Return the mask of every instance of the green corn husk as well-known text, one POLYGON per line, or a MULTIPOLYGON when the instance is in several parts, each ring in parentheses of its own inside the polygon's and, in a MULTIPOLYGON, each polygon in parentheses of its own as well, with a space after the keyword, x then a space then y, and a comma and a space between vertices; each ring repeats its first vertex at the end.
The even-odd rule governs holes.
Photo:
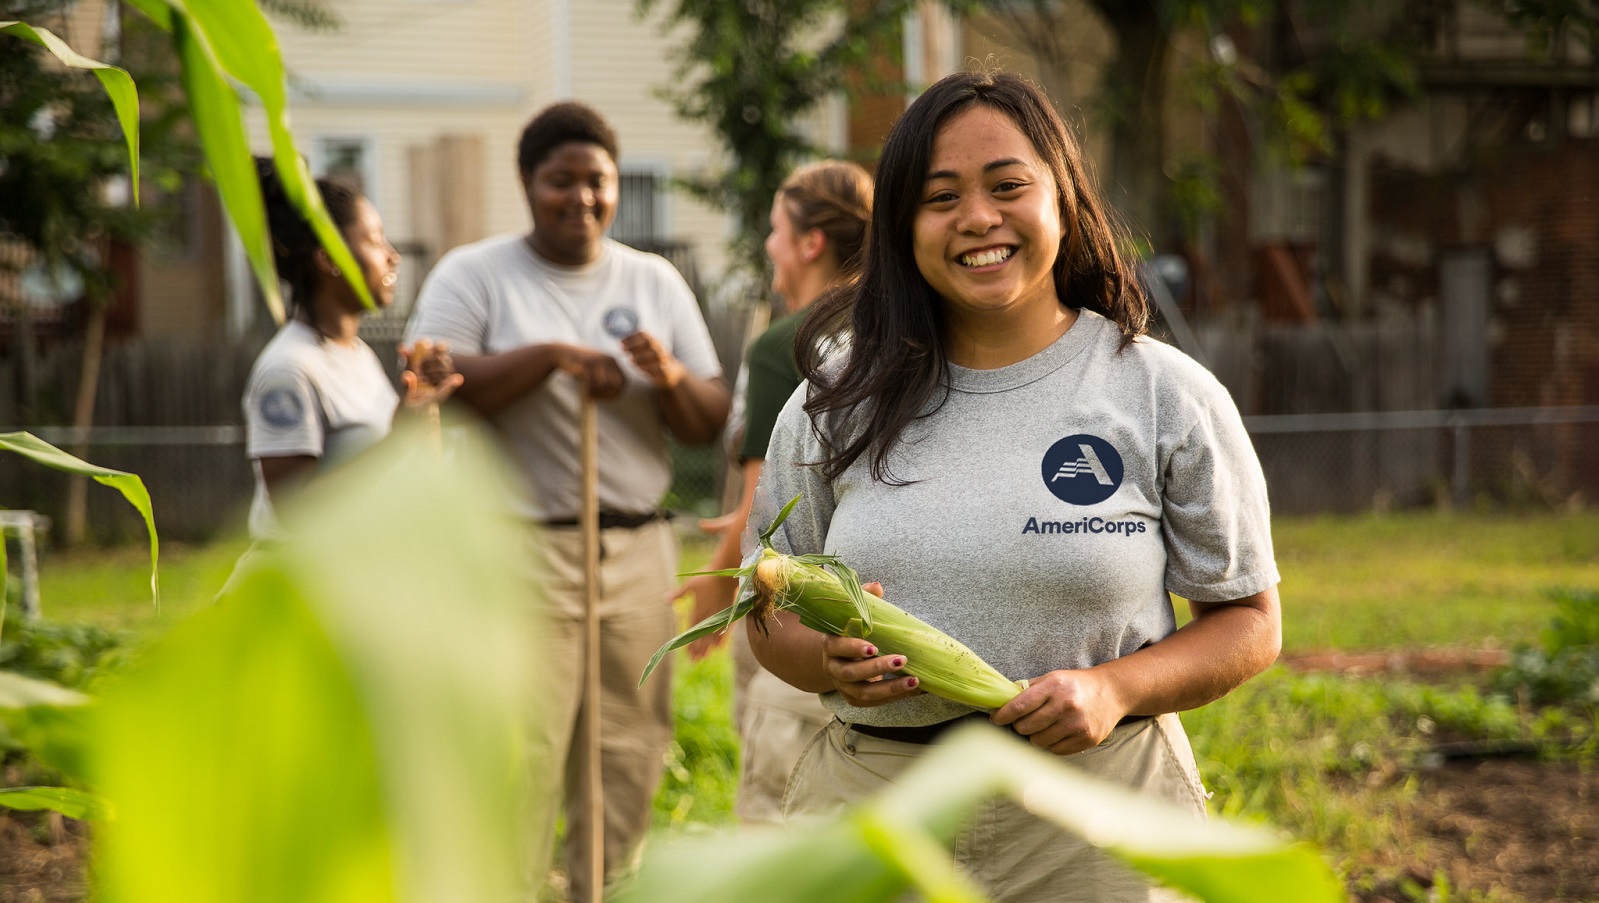
POLYGON ((790 556, 774 550, 769 540, 800 499, 795 496, 760 537, 763 550, 756 560, 742 568, 699 573, 747 578, 745 596, 676 637, 655 653, 640 679, 641 685, 666 654, 708 634, 724 631, 741 618, 754 614, 758 629, 766 632, 768 620, 779 610, 793 611, 808 628, 835 635, 871 638, 881 652, 905 655, 907 663, 901 672, 918 678, 924 691, 984 710, 995 710, 1016 696, 1027 683, 1008 679, 963 644, 885 600, 862 591, 857 573, 834 556, 817 554, 790 556))

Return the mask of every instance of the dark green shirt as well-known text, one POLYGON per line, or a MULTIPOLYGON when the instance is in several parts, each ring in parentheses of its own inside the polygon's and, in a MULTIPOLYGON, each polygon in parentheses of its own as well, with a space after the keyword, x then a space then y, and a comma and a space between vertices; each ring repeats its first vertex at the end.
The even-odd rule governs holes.
POLYGON ((794 348, 798 330, 806 312, 802 310, 785 316, 772 323, 751 345, 747 355, 747 377, 744 432, 739 454, 741 460, 764 459, 772 430, 778 416, 789 398, 802 381, 797 365, 794 348))

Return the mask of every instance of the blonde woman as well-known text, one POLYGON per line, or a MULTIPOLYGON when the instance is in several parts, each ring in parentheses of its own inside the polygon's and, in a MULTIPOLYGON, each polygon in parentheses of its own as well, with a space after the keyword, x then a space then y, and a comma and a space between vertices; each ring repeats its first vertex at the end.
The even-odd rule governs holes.
MULTIPOLYGON (((745 422, 737 453, 743 473, 743 494, 739 507, 717 522, 720 538, 707 569, 737 567, 754 492, 765 460, 768 441, 779 412, 801 382, 794 340, 812 304, 826 293, 851 281, 858 273, 871 212, 872 179, 860 165, 830 159, 805 166, 789 175, 774 197, 765 249, 772 266, 772 289, 782 300, 786 311, 753 342, 746 356, 745 422)), ((735 811, 745 822, 778 822, 787 778, 805 743, 833 717, 812 694, 794 688, 758 667, 740 630, 735 632, 733 651, 736 663, 736 715, 742 743, 741 771, 735 811)), ((736 578, 701 576, 686 581, 671 598, 694 595, 694 622, 732 604, 737 585, 736 578)), ((725 635, 701 639, 689 651, 696 660, 711 650, 725 635)))

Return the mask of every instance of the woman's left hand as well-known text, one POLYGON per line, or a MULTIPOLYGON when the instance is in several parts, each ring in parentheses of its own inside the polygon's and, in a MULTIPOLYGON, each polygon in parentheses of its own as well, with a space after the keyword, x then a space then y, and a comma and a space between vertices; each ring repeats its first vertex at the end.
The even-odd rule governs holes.
POLYGON ((416 409, 440 403, 448 399, 465 379, 455 371, 447 342, 436 343, 424 338, 411 345, 401 345, 399 350, 407 365, 402 377, 405 388, 404 404, 407 408, 416 409))
POLYGON ((994 724, 1010 726, 1034 745, 1058 755, 1067 755, 1091 748, 1103 741, 1126 713, 1105 677, 1093 670, 1058 670, 1029 681, 1029 686, 990 717, 994 724))

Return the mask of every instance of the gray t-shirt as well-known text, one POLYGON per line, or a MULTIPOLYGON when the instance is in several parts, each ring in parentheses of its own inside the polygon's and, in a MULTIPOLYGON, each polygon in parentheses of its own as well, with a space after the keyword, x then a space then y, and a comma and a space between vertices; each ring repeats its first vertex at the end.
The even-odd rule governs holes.
POLYGON ((254 363, 242 404, 247 436, 247 452, 255 472, 256 488, 249 519, 250 534, 258 539, 275 537, 280 530, 260 473, 259 458, 309 455, 319 459, 318 470, 332 466, 382 440, 389 433, 399 397, 379 359, 363 340, 349 346, 322 339, 309 324, 292 319, 268 342, 254 363))
MULTIPOLYGON (((720 376, 720 363, 691 290, 676 269, 666 260, 607 239, 598 260, 580 267, 557 266, 535 255, 521 235, 505 235, 457 248, 443 257, 424 283, 406 337, 448 341, 454 354, 466 355, 496 354, 535 344, 558 342, 606 350, 618 359, 628 380, 622 395, 597 406, 599 499, 602 509, 638 514, 655 510, 670 485, 670 465, 657 391, 621 348, 619 339, 639 330, 651 333, 697 377, 720 376)), ((499 410, 490 419, 504 436, 529 485, 521 511, 533 519, 576 518, 580 507, 578 428, 580 397, 576 380, 556 372, 543 385, 499 410)))
MULTIPOLYGON (((1145 338, 1119 351, 1120 333, 1109 320, 1085 310, 1065 336, 1027 360, 994 371, 950 367, 950 392, 940 407, 907 429, 889 459, 892 476, 910 485, 896 486, 872 480, 866 455, 830 484, 817 468, 794 465, 820 459, 820 445, 802 408, 806 384, 791 397, 776 425, 751 520, 758 531, 797 493, 802 499, 772 542, 781 551, 837 554, 865 580, 882 582, 886 599, 960 640, 1012 679, 1035 678, 1053 670, 1090 667, 1131 653, 1175 631, 1171 593, 1202 602, 1247 598, 1276 584, 1265 481, 1230 395, 1210 373, 1173 347, 1145 338)), ((927 695, 858 710, 830 692, 821 699, 845 721, 892 726, 931 724, 971 711, 958 703, 927 695)))

